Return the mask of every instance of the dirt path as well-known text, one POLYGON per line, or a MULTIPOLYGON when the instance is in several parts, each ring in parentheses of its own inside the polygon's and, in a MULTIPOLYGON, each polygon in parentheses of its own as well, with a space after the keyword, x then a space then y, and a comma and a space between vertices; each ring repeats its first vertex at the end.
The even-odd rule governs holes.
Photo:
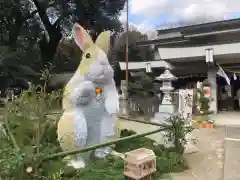
POLYGON ((201 129, 193 132, 193 134, 198 140, 196 144, 196 146, 199 150, 199 152, 192 154, 185 155, 188 162, 190 168, 186 171, 181 173, 172 174, 172 179, 175 180, 222 180, 223 176, 224 149, 224 145, 225 129, 224 127, 219 128, 215 129, 201 129))

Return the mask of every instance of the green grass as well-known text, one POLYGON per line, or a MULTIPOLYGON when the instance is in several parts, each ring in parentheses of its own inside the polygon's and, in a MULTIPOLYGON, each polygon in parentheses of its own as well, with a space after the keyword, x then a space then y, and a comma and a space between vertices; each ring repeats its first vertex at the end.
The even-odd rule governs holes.
MULTIPOLYGON (((160 145, 156 146, 153 145, 154 141, 150 139, 145 137, 140 137, 142 138, 134 139, 129 141, 123 142, 116 144, 115 150, 119 152, 127 152, 141 147, 145 147, 154 150, 157 157, 157 172, 153 175, 152 180, 159 180, 165 174, 172 172, 180 172, 188 168, 182 154, 177 153, 172 150, 174 149, 167 149, 160 145)), ((69 179, 75 180, 79 179, 88 180, 123 180, 124 178, 123 174, 124 162, 122 159, 114 157, 109 157, 104 160, 96 160, 90 163, 86 169, 77 171, 77 172, 70 169, 65 171, 64 180, 71 180, 69 179)), ((132 131, 124 130, 121 133, 121 137, 129 136, 136 133, 132 131)))

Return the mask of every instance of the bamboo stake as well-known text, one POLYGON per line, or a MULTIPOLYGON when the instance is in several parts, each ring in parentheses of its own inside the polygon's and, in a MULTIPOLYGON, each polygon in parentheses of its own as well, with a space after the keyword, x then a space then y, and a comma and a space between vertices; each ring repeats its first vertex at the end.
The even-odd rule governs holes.
POLYGON ((64 157, 70 155, 79 154, 77 153, 82 153, 106 146, 111 145, 116 143, 133 139, 149 135, 157 133, 161 131, 163 131, 167 129, 168 128, 159 128, 159 129, 152 131, 144 133, 134 135, 122 138, 121 138, 104 143, 103 144, 99 144, 84 148, 85 149, 81 149, 69 151, 61 152, 50 155, 43 158, 43 161, 51 160, 58 157, 64 157))
POLYGON ((136 119, 132 119, 131 117, 131 119, 127 117, 123 116, 118 116, 120 119, 129 121, 141 123, 146 124, 157 126, 168 128, 172 127, 171 126, 171 125, 166 124, 162 124, 146 121, 136 119))
POLYGON ((9 123, 7 117, 7 110, 5 110, 4 117, 4 121, 3 125, 5 128, 7 132, 7 133, 9 136, 13 144, 13 145, 17 150, 18 152, 20 149, 17 143, 16 139, 12 133, 10 127, 9 128, 9 123))
POLYGON ((16 139, 12 133, 8 124, 8 122, 4 121, 6 122, 2 125, 5 126, 5 130, 6 129, 9 136, 13 144, 13 146, 18 150, 16 151, 20 150, 20 149, 17 143, 16 139))

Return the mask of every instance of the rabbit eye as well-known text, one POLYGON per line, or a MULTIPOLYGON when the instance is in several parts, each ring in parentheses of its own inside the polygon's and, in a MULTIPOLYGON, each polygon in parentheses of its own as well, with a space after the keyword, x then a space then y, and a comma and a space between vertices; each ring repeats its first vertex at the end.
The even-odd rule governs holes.
POLYGON ((87 58, 87 59, 91 57, 91 54, 89 53, 87 53, 85 57, 87 58))

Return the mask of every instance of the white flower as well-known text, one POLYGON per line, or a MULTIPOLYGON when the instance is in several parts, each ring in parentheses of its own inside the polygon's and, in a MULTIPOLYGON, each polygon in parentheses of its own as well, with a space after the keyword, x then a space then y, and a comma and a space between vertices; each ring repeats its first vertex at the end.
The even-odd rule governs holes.
POLYGON ((33 170, 33 168, 32 167, 28 167, 26 170, 27 173, 31 173, 33 170))

